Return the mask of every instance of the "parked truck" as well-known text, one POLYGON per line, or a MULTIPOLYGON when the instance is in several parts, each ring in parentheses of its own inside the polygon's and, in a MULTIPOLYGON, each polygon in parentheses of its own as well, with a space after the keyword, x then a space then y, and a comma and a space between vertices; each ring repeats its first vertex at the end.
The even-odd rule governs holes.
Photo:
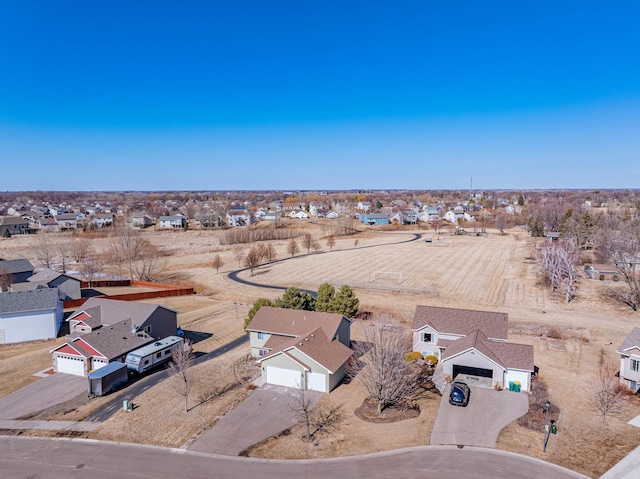
POLYGON ((174 351, 178 348, 183 346, 184 339, 177 336, 170 336, 132 351, 126 356, 125 363, 130 372, 136 374, 140 374, 152 368, 169 361, 172 357, 174 351))
POLYGON ((127 365, 120 362, 111 362, 105 366, 93 371, 88 374, 88 392, 89 396, 102 396, 108 393, 126 383, 129 378, 127 365))

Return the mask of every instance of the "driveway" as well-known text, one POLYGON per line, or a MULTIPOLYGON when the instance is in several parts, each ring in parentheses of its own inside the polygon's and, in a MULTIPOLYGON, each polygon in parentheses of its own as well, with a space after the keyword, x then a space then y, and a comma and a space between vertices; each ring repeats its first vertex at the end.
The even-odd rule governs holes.
POLYGON ((449 404, 450 384, 447 384, 435 419, 430 441, 430 445, 459 445, 495 448, 498 434, 506 425, 527 413, 529 395, 523 392, 517 393, 506 391, 497 391, 491 388, 475 387, 471 386, 471 392, 469 402, 467 407, 454 406, 449 404))
POLYGON ((82 393, 87 393, 87 378, 63 373, 56 373, 38 380, 0 399, 0 419, 17 419, 25 416, 32 417, 35 413, 70 400, 82 393))
MULTIPOLYGON (((297 390, 279 386, 265 384, 252 392, 252 394, 233 410, 218 421, 215 425, 196 440, 188 449, 195 451, 237 456, 246 449, 290 427, 296 423, 295 414, 291 408, 291 395, 297 390)), ((311 391, 306 392, 316 402, 322 397, 322 393, 311 391)))

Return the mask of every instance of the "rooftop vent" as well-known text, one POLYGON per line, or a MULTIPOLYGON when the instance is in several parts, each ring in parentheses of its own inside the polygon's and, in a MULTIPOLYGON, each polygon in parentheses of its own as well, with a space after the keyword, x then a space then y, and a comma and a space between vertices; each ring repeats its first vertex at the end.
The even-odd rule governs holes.
POLYGON ((301 342, 300 341, 299 346, 302 346, 304 344, 301 342))

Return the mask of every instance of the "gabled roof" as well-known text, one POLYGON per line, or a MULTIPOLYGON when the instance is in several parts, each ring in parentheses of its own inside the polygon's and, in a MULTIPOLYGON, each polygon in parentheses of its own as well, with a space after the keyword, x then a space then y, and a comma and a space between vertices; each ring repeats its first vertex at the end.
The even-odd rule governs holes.
POLYGON ((333 338, 337 331, 343 318, 350 320, 341 314, 299 310, 262 306, 258 311, 247 328, 248 331, 263 332, 294 337, 299 337, 305 335, 321 326, 327 338, 333 338))
POLYGON ((533 346, 521 344, 491 341, 480 330, 476 330, 463 338, 453 341, 447 348, 444 353, 442 360, 445 361, 449 358, 460 354, 471 349, 474 349, 505 369, 516 369, 528 371, 534 371, 534 357, 533 346))
POLYGON ((637 348, 640 349, 640 328, 635 327, 629 334, 618 348, 617 351, 618 353, 622 353, 631 349, 637 348))
POLYGON ((11 274, 27 272, 33 272, 35 268, 28 259, 18 259, 16 260, 0 260, 0 274, 2 274, 5 268, 7 272, 11 274))
POLYGON ((0 216, 0 226, 12 226, 17 225, 28 224, 28 220, 25 219, 19 216, 0 216))
POLYGON ((58 292, 58 288, 48 288, 44 289, 39 289, 24 291, 0 293, 0 314, 24 312, 47 311, 54 311, 57 309, 59 300, 58 292))
POLYGON ((293 338, 281 343, 281 347, 268 356, 261 358, 261 362, 280 353, 284 353, 299 363, 301 359, 293 357, 289 352, 293 349, 296 349, 327 369, 329 372, 333 373, 338 369, 353 355, 353 351, 337 340, 331 341, 324 332, 320 326, 308 334, 303 337, 293 338))
POLYGON ((31 282, 44 283, 49 283, 54 280, 60 277, 60 276, 64 276, 69 279, 80 282, 82 282, 78 279, 70 276, 60 272, 45 268, 40 271, 27 279, 27 281, 31 282))
POLYGON ((28 282, 17 283, 10 284, 10 292, 26 291, 38 289, 47 289, 49 288, 48 284, 28 282))
POLYGON ((131 318, 123 321, 103 327, 88 333, 72 335, 67 338, 67 342, 76 348, 80 348, 89 355, 94 356, 96 352, 100 355, 109 359, 115 358, 154 341, 153 337, 142 332, 133 330, 133 323, 131 318), (85 348, 83 344, 89 345, 85 348))
MULTIPOLYGON (((174 312, 176 311, 161 305, 101 298, 90 298, 75 312, 68 318, 70 322, 83 312, 88 314, 92 318, 99 318, 102 325, 111 325, 126 319, 131 319, 136 326, 140 327, 156 309, 160 308, 174 312)), ((98 324, 93 323, 87 323, 93 327, 98 324)), ((86 322, 88 320, 82 319, 86 322)))
POLYGON ((480 329, 488 338, 506 340, 508 332, 508 317, 507 313, 490 312, 430 306, 419 306, 416 307, 412 328, 413 332, 419 330, 426 326, 430 326, 438 332, 464 336, 469 334, 476 329, 480 329))

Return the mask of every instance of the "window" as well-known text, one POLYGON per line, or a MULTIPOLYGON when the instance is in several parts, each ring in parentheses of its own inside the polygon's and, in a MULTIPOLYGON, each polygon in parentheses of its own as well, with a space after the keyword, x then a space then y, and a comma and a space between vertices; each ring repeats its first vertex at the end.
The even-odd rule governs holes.
POLYGON ((430 333, 422 333, 422 342, 429 343, 433 342, 432 341, 432 334, 430 333))
POLYGON ((635 372, 639 372, 640 370, 640 361, 634 359, 630 359, 630 370, 635 372))
POLYGON ((266 356, 268 352, 267 350, 260 350, 259 353, 260 356, 263 357, 261 356, 266 356))
POLYGON ((147 365, 149 362, 149 360, 145 360, 144 363, 144 365, 147 365))
POLYGON ((171 352, 171 350, 169 349, 165 350, 164 353, 165 355, 169 355, 171 352))
POLYGON ((258 339, 262 339, 261 340, 266 338, 266 333, 262 332, 258 332, 258 339))
POLYGON ((162 354, 162 352, 158 352, 157 354, 156 352, 156 358, 161 358, 162 354))

